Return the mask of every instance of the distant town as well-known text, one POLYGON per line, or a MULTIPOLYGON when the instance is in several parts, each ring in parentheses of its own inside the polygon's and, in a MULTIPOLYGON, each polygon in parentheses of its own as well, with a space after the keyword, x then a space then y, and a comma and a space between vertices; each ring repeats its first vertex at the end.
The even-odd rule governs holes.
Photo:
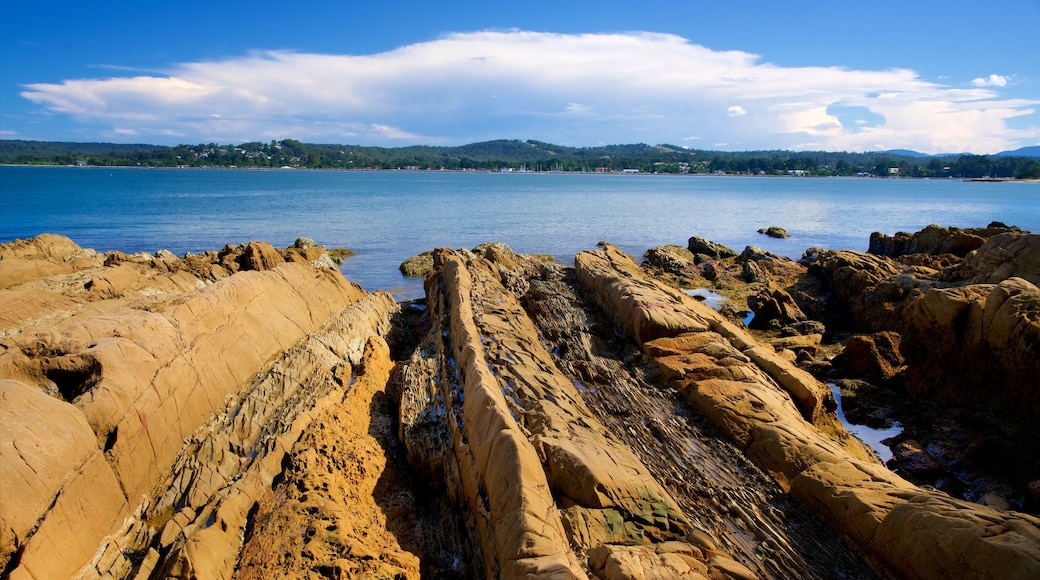
POLYGON ((810 151, 753 151, 735 152, 686 149, 680 146, 635 144, 588 147, 568 147, 530 140, 496 140, 460 146, 412 146, 392 148, 325 144, 309 144, 289 139, 231 145, 206 144, 167 146, 137 144, 81 143, 14 140, 0 140, 0 164, 35 165, 98 166, 103 167, 321 169, 354 170, 468 171, 513 173, 540 172, 825 176, 850 176, 896 178, 1040 179, 1040 146, 992 155, 954 154, 932 156, 903 150, 861 153, 810 151))

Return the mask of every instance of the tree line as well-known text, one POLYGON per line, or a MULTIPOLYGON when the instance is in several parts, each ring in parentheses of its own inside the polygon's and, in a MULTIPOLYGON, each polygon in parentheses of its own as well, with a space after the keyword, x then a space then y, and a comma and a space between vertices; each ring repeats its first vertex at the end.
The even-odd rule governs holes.
POLYGON ((0 164, 168 167, 200 167, 425 170, 612 172, 637 170, 642 173, 849 176, 941 178, 999 178, 1040 179, 1040 160, 1027 157, 972 155, 930 157, 889 152, 759 151, 728 152, 687 149, 679 146, 638 144, 589 147, 568 147, 531 140, 496 140, 460 146, 412 146, 391 148, 329 144, 307 144, 296 140, 288 139, 232 145, 207 144, 167 146, 135 144, 78 143, 0 140, 0 164))

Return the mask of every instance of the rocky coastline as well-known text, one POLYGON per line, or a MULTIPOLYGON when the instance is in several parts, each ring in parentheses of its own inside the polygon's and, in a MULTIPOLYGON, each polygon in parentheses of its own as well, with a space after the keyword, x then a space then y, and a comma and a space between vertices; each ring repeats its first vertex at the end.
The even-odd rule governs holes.
POLYGON ((426 299, 400 305, 384 292, 367 292, 343 277, 329 251, 304 238, 282 251, 260 241, 196 255, 98 253, 49 234, 0 245, 0 570, 11 579, 80 578, 826 578, 1037 577, 1040 573, 1040 351, 1040 236, 998 223, 983 229, 928 228, 914 234, 872 235, 868 252, 809 251, 797 262, 750 247, 739 253, 702 238, 649 250, 641 263, 605 243, 564 265, 489 242, 471 250, 432 249, 408 268, 425 279, 426 299), (903 424, 887 466, 839 420, 830 384, 838 385, 849 420, 903 424), (711 288, 729 300, 717 311, 688 294, 693 288, 711 288))

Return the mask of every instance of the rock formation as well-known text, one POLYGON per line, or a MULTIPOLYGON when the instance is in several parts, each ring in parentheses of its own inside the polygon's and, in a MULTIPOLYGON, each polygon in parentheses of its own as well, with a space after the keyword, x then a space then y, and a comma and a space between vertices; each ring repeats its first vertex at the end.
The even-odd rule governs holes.
POLYGON ((142 255, 109 260, 58 237, 45 236, 3 245, 0 272, 5 287, 0 298, 0 331, 5 337, 0 360, 3 412, 0 563, 13 578, 126 577, 155 565, 162 554, 168 561, 192 562, 195 570, 225 569, 237 559, 234 532, 243 530, 251 499, 281 468, 281 458, 292 444, 294 427, 334 384, 343 383, 368 337, 385 332, 396 306, 387 294, 367 294, 332 269, 285 263, 264 271, 240 271, 243 265, 274 265, 281 254, 266 244, 253 243, 241 256, 267 255, 267 260, 225 260, 233 251, 200 259, 142 255), (215 550, 208 541, 205 562, 194 562, 189 547, 173 547, 185 529, 210 538, 222 531, 228 551, 215 550))
POLYGON ((962 257, 981 246, 988 238, 1001 233, 1021 231, 1016 228, 1010 228, 995 221, 985 228, 946 228, 931 224, 917 233, 899 232, 891 236, 878 232, 872 233, 869 240, 868 253, 889 257, 897 257, 906 255, 921 254, 940 256, 946 254, 962 257))
POLYGON ((775 257, 749 247, 739 257, 707 259, 670 273, 648 252, 645 267, 659 278, 682 288, 709 287, 729 299, 721 311, 734 320, 745 306, 755 314, 749 323, 759 339, 771 345, 789 360, 838 386, 862 383, 846 413, 870 418, 871 423, 888 426, 899 423, 905 431, 889 442, 894 447, 905 441, 918 450, 913 459, 898 453, 892 468, 963 498, 1040 513, 1040 465, 1033 459, 1040 437, 1036 428, 1038 345, 1036 286, 1040 270, 1040 236, 995 222, 984 228, 928 227, 917 233, 873 234, 868 253, 810 248, 798 262, 775 257), (917 469, 918 465, 939 463, 944 469, 917 469), (809 320, 785 323, 799 318, 798 310, 809 320))
POLYGON ((685 397, 796 498, 838 530, 906 577, 935 577, 982 574, 993 577, 1023 577, 1040 572, 1040 519, 1022 514, 1002 512, 953 499, 942 493, 919 489, 871 460, 823 411, 824 393, 815 380, 778 361, 736 326, 681 293, 639 278, 634 264, 609 246, 603 253, 581 253, 576 260, 579 278, 595 292, 603 308, 614 313, 615 320, 665 371, 685 397), (950 539, 956 546, 957 558, 950 558, 950 539))
POLYGON ((783 228, 778 226, 770 226, 767 228, 762 228, 758 230, 757 229, 757 233, 763 234, 775 238, 786 238, 790 237, 789 233, 783 228))
MULTIPOLYGON (((824 332, 810 314, 856 298, 839 280, 873 293, 862 310, 914 324, 860 340, 841 363, 890 382, 950 351, 964 357, 989 355, 988 370, 1001 380, 1033 377, 1036 302, 1027 233, 999 232, 941 271, 919 258, 819 252, 809 267, 750 248, 743 253, 672 248, 650 254, 645 268, 610 245, 577 255, 573 269, 496 244, 432 252, 424 299, 404 325, 389 294, 366 292, 344 279, 322 248, 305 239, 282 251, 260 241, 196 255, 95 253, 54 235, 0 245, 0 570, 13 579, 350 577, 625 578, 1035 577, 1040 574, 1040 520, 1030 515, 971 503, 912 483, 888 469, 837 420, 832 390, 795 364, 813 359, 824 332), (750 286, 786 325, 775 345, 764 344, 737 319, 715 311, 664 282, 698 274, 712 264, 718 283, 750 286), (841 298, 816 298, 813 284, 794 281, 811 269, 841 298), (961 333, 923 350, 912 330, 961 333)), ((899 453, 924 473, 944 470, 922 445, 907 442, 899 453)), ((1024 408, 1036 402, 1025 388, 1006 394, 1024 408)), ((972 452, 982 457, 992 448, 979 441, 972 452)))
POLYGON ((940 269, 917 265, 924 260, 914 256, 887 257, 846 251, 817 254, 810 270, 824 281, 837 297, 835 303, 850 316, 855 330, 868 333, 886 331, 898 333, 907 365, 906 386, 912 393, 962 402, 1002 405, 1034 416, 1040 413, 1040 392, 1034 386, 1040 383, 1040 320, 1036 315, 1040 307, 1040 235, 994 227, 968 232, 931 226, 913 236, 905 245, 949 252, 966 235, 979 244, 965 254, 964 258, 940 269), (944 243, 941 233, 948 231, 953 240, 944 243))

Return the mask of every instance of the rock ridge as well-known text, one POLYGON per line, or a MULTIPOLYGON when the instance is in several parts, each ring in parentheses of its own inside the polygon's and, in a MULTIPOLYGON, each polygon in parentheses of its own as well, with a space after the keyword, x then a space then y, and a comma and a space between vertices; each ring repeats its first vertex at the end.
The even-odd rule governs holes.
MULTIPOLYGON (((956 391, 960 381, 992 379, 1010 386, 1003 395, 1028 412, 1036 394, 1014 381, 1036 381, 1036 236, 999 225, 977 230, 938 229, 876 242, 880 253, 812 251, 799 264, 750 247, 741 254, 699 238, 651 252, 642 266, 610 244, 577 254, 572 268, 542 256, 518 255, 502 243, 430 251, 425 299, 400 306, 385 292, 367 292, 343 278, 326 250, 305 239, 282 251, 260 241, 196 255, 96 253, 57 235, 0 244, 0 570, 12 579, 351 577, 627 578, 1037 577, 1040 573, 1040 518, 970 502, 915 484, 889 469, 838 420, 833 390, 808 371, 844 368, 933 397, 928 384, 910 382, 911 372, 934 374, 932 387, 956 391), (763 330, 749 330, 732 309, 715 310, 673 286, 694 272, 710 273, 716 285, 745 288, 763 330), (840 305, 849 311, 846 322, 885 331, 857 336, 833 363, 819 358, 836 323, 812 320, 840 305)), ((927 453, 908 441, 901 454, 927 453)))
MULTIPOLYGON (((345 311, 354 335, 340 335, 314 352, 330 367, 342 366, 370 335, 386 331, 396 306, 388 294, 368 294, 330 268, 292 263, 268 263, 273 269, 230 273, 216 281, 163 265, 181 262, 160 253, 156 259, 109 260, 59 237, 47 236, 4 246, 1 261, 4 312, 48 309, 59 295, 69 307, 56 315, 2 316, 6 336, 0 356, 0 385, 3 395, 3 480, 0 495, 3 504, 2 565, 15 578, 96 577, 133 571, 144 563, 137 555, 143 550, 153 565, 158 558, 148 548, 160 532, 144 520, 160 517, 144 511, 149 497, 164 479, 190 436, 198 467, 189 478, 173 481, 172 489, 192 496, 197 507, 180 509, 182 517, 204 507, 203 495, 240 475, 226 452, 196 431, 249 385, 256 374, 301 341, 318 340, 345 311), (17 276, 10 277, 8 250, 14 251, 17 276), (40 411, 41 418, 25 421, 32 408, 40 411), (34 271, 26 259, 45 264, 34 271), (36 294, 45 299, 24 301, 24 297, 36 294), (61 272, 48 265, 57 262, 61 272)), ((249 458, 257 457, 248 439, 240 442, 249 458)), ((243 420, 263 422, 256 414, 237 415, 243 420)))

